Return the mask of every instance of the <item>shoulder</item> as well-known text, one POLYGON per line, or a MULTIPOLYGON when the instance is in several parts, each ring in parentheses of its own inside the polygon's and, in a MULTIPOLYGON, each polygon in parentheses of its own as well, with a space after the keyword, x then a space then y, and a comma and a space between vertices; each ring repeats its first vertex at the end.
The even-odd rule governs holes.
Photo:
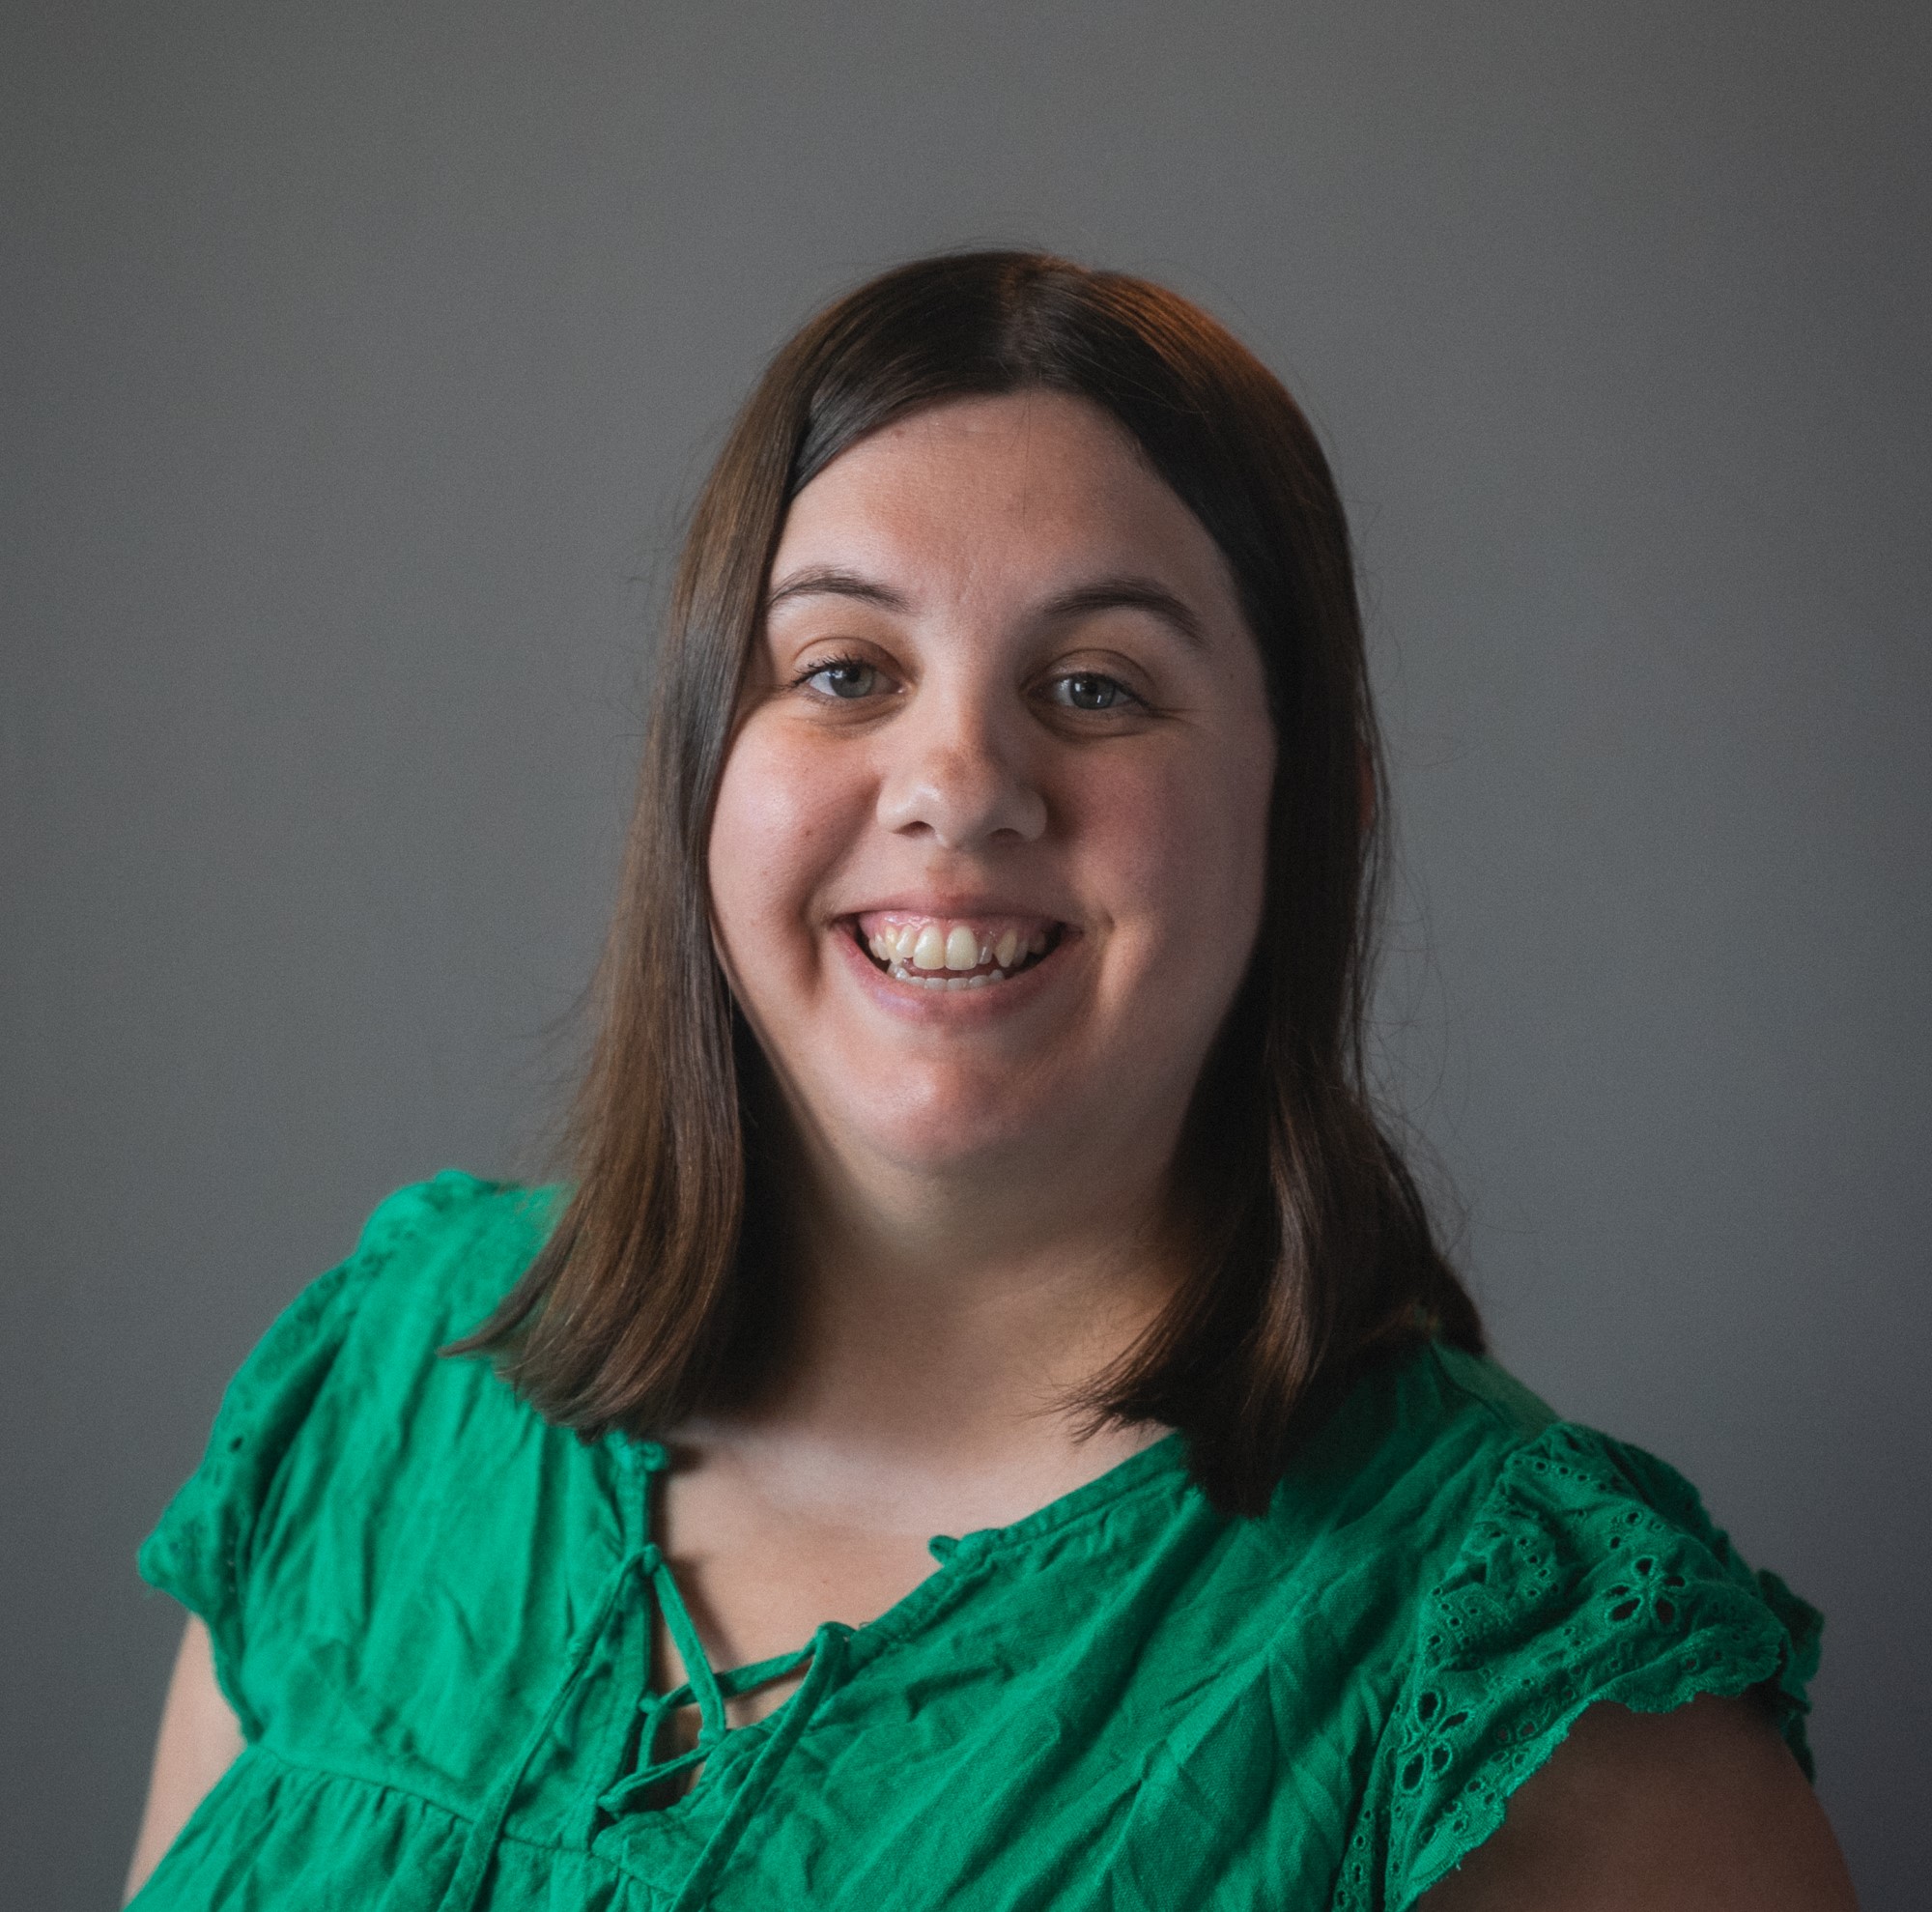
POLYGON ((350 1257, 305 1289, 276 1321, 231 1383, 216 1428, 265 1467, 287 1467, 296 1428, 303 1428, 306 1447, 336 1456, 374 1444, 401 1459, 423 1449, 426 1425, 442 1420, 467 1423, 487 1403, 507 1411, 513 1401, 483 1360, 446 1358, 443 1350, 478 1326, 540 1251, 555 1209, 555 1191, 446 1172, 390 1194, 370 1215, 350 1257))
POLYGON ((1816 1666, 1819 1617, 1772 1575, 1752 1572, 1709 1516, 1695 1489, 1669 1465, 1625 1441, 1559 1417, 1492 1362, 1432 1346, 1372 1379, 1323 1435, 1361 1469, 1356 1544, 1374 1556, 1361 1576, 1386 1587, 1374 1771, 1349 1859, 1350 1881, 1338 1904, 1409 1904, 1497 1830, 1512 1793, 1548 1763, 1586 1710, 1607 1701, 1634 1714, 1670 1715, 1705 1695, 1729 1698, 1755 1690, 1804 1772, 1804 1684, 1816 1666))
POLYGON ((1558 1422, 1552 1410, 1493 1361, 1431 1340, 1381 1361, 1360 1378, 1295 1457, 1285 1474, 1266 1521, 1297 1555, 1306 1544, 1308 1527, 1344 1533, 1357 1546, 1397 1530, 1404 1536, 1409 1567, 1419 1575, 1453 1552, 1515 1458, 1537 1445, 1558 1422))
POLYGON ((1334 1648, 1364 1680, 1385 1685, 1412 1642, 1419 1602, 1445 1578, 1513 1463, 1557 1425, 1549 1409, 1496 1364, 1432 1341, 1386 1357, 1359 1379, 1293 1458, 1264 1517, 1235 1522, 1227 1536, 1236 1579, 1244 1585, 1266 1584, 1272 1593, 1251 1615, 1256 1627, 1277 1626, 1286 1651, 1314 1590, 1345 1584, 1350 1589, 1346 1615, 1328 1599, 1321 1603, 1342 1630, 1334 1648))
POLYGON ((445 1359, 442 1349, 479 1324, 542 1247, 556 1193, 446 1172, 388 1196, 369 1216, 350 1256, 304 1287, 263 1335, 225 1390, 201 1466, 179 1492, 140 1552, 141 1574, 208 1620, 223 1686, 245 1727, 251 1718, 237 1676, 243 1607, 280 1555, 299 1564, 317 1535, 368 1521, 373 1511, 432 1488, 458 1439, 518 1441, 531 1415, 481 1360, 445 1359))
POLYGON ((1666 1714, 1645 1714, 1613 1705, 1595 1705, 1580 1718, 1549 1760, 1511 1799, 1503 1827, 1424 1896, 1425 1912, 1511 1912, 1511 1908, 1642 1907, 1647 1912, 1851 1912, 1855 1898, 1828 1820, 1763 1705, 1751 1698, 1704 1695, 1666 1714))
POLYGON ((340 1270, 349 1309, 376 1308, 387 1319, 405 1317, 419 1322, 425 1332, 452 1339, 473 1328, 523 1272, 543 1244, 556 1213, 558 1189, 478 1178, 446 1169, 432 1179, 401 1188, 378 1205, 364 1224, 353 1254, 340 1270))
POLYGON ((541 1248, 554 1205, 554 1191, 446 1172, 394 1192, 372 1211, 349 1257, 309 1283, 274 1321, 229 1384, 217 1419, 217 1446, 270 1462, 294 1425, 310 1416, 326 1395, 367 1407, 415 1393, 440 1366, 440 1349, 477 1326, 541 1248))
POLYGON ((1645 1626, 1664 1632, 1718 1611, 1747 1618, 1766 1612, 1803 1637, 1800 1660, 1814 1660, 1818 1616, 1771 1575, 1752 1571, 1712 1519, 1696 1488, 1668 1463, 1629 1441, 1564 1418, 1493 1360, 1432 1342, 1384 1364, 1354 1388, 1285 1477, 1268 1524, 1300 1554, 1313 1528, 1356 1548, 1381 1549, 1388 1574, 1409 1595, 1425 1638, 1453 1636, 1466 1654, 1504 1643, 1594 1589, 1602 1604, 1565 1635, 1578 1647, 1607 1640, 1632 1652, 1645 1626))
POLYGON ((300 1294, 248 1356, 227 1391, 203 1464, 176 1497, 141 1552, 142 1574, 208 1622, 217 1683, 247 1736, 366 1772, 398 1770, 406 1786, 487 1765, 502 1730, 502 1710, 468 1708, 452 1720, 443 1702, 489 1677, 505 1641, 537 1664, 557 1651, 624 1542, 623 1457, 546 1422, 482 1357, 447 1356, 448 1346, 477 1327, 541 1250, 556 1208, 556 1193, 447 1173, 388 1197, 370 1216, 352 1254, 300 1294), (423 1772, 412 1763, 417 1745, 438 1749, 423 1772))
POLYGON ((543 1247, 560 1205, 559 1189, 474 1177, 446 1169, 430 1180, 404 1187, 380 1204, 366 1221, 350 1263, 344 1336, 359 1366, 370 1362, 410 1368, 435 1362, 442 1348, 473 1331, 506 1295, 543 1247))

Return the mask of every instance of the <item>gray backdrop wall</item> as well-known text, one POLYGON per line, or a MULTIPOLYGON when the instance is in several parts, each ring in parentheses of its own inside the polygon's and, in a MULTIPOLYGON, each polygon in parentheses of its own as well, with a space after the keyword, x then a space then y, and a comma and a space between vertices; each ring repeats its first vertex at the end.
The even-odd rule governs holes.
POLYGON ((338 1257, 380 1194, 437 1166, 513 1167, 552 1105, 566 1018, 597 943, 638 737, 643 636, 679 507, 761 357, 818 300, 900 255, 974 240, 1032 241, 1161 276, 1220 312, 1302 392, 1333 449, 1359 527, 1406 851, 1387 1000, 1390 1069, 1467 1211, 1462 1249, 1509 1361, 1561 1406, 1674 1458, 1754 1559, 1776 1564, 1831 1616, 1815 1727, 1823 1787, 1869 1908, 1907 1907, 1932 1869, 1927 1362, 1931 668, 1927 652, 1928 14, 1914 6, 1320 0, 1320 4, 542 4, 15 5, 0 24, 6 154, 4 898, 5 1872, 15 1902, 51 1911, 108 1903, 125 1862, 178 1613, 135 1583, 132 1549, 198 1450, 226 1374, 302 1280, 338 1257))

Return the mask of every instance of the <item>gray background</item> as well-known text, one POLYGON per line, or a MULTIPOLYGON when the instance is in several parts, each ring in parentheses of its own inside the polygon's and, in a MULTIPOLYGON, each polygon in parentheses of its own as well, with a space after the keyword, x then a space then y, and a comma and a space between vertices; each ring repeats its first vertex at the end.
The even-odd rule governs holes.
POLYGON ((107 1903, 125 1861, 178 1612, 134 1581, 131 1551, 197 1452, 225 1377, 276 1310, 389 1187, 449 1162, 487 1172, 524 1159, 570 1052, 560 1036, 598 940, 638 737, 642 642, 679 509, 759 361, 809 308, 871 269, 938 244, 1018 239, 1150 272, 1207 301, 1303 393, 1336 455, 1359 528, 1406 849, 1387 1002, 1390 1069, 1467 1214, 1461 1246, 1508 1360, 1559 1405, 1674 1458, 1739 1539, 1830 1612, 1815 1722, 1823 1787, 1869 1909, 1921 1902, 1932 1714, 1927 1413, 1928 734, 1927 11, 1867 4, 936 4, 58 5, 7 8, 0 66, 5 148, 4 1031, 5 1875, 15 1903, 52 1910, 107 1903))

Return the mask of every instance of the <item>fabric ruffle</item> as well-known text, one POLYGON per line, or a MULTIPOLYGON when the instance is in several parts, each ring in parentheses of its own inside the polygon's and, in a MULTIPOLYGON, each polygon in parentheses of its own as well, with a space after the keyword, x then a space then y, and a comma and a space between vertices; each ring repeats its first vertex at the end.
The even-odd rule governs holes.
POLYGON ((1372 1907, 1402 1912, 1501 1826, 1509 1795, 1548 1760, 1586 1706, 1607 1700, 1640 1712, 1668 1712, 1702 1695, 1733 1696, 1758 1688, 1807 1777, 1812 1767, 1804 1736, 1805 1686, 1817 1668, 1822 1617, 1772 1573, 1752 1573, 1710 1521, 1693 1487, 1667 1465, 1638 1448, 1561 1421, 1508 1459, 1450 1570, 1421 1605, 1413 1661, 1380 1745, 1371 1808, 1352 1840, 1337 1912, 1372 1907))
POLYGON ((453 1174, 395 1192, 373 1211, 350 1258, 312 1281, 270 1326, 225 1389, 202 1462, 174 1497, 139 1551, 136 1564, 142 1579, 199 1616, 209 1629, 217 1682, 248 1741, 259 1737, 262 1722, 249 1694, 244 1662, 245 1590, 251 1542, 283 1458, 305 1423, 369 1285, 415 1235, 440 1222, 451 1198, 491 1186, 453 1174))

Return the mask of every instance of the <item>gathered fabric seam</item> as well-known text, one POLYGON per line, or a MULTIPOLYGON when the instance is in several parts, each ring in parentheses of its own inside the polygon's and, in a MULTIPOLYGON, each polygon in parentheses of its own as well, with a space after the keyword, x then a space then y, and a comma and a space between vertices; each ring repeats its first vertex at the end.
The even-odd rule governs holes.
MULTIPOLYGON (((397 1796, 434 1811, 451 1821, 453 1829, 473 1827, 481 1816, 474 1811, 452 1805, 413 1785, 320 1760, 296 1756, 259 1740, 249 1745, 246 1753, 298 1776, 333 1781, 397 1796)), ((498 1837, 502 1843, 594 1860, 619 1877, 641 1886, 669 1903, 661 1881, 649 1878, 590 1844, 577 1843, 562 1839, 536 1837, 506 1825, 498 1837)))

